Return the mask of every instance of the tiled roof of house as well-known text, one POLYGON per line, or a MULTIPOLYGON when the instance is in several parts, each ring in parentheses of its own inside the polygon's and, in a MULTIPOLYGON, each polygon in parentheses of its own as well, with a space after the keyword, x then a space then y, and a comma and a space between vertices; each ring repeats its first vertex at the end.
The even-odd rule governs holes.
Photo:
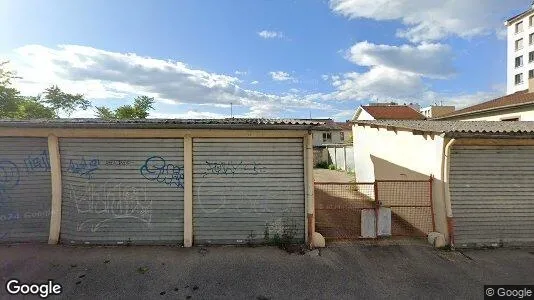
POLYGON ((411 107, 406 105, 390 105, 386 106, 379 105, 375 106, 362 106, 362 108, 377 120, 384 120, 388 119, 399 120, 424 120, 425 118, 422 114, 411 107))
POLYGON ((374 120, 370 121, 355 121, 356 125, 363 126, 380 127, 380 128, 415 131, 443 134, 447 136, 469 137, 498 136, 506 135, 509 136, 523 136, 530 137, 534 136, 534 122, 515 121, 511 122, 499 121, 443 121, 425 120, 421 121, 415 120, 374 120))
POLYGON ((15 128, 125 128, 144 129, 148 128, 189 129, 209 129, 213 128, 232 129, 309 129, 324 126, 326 122, 284 119, 264 119, 242 118, 208 119, 153 119, 131 120, 105 120, 92 118, 86 119, 57 119, 45 120, 41 119, 35 120, 0 120, 0 128, 4 127, 15 128))
POLYGON ((348 122, 337 122, 335 123, 340 129, 345 130, 351 130, 352 128, 352 124, 349 120, 348 122))
POLYGON ((514 107, 519 105, 534 104, 534 93, 528 93, 528 89, 523 91, 520 91, 510 95, 508 95, 491 100, 458 110, 452 113, 436 118, 437 120, 442 119, 447 119, 453 117, 473 114, 500 109, 509 108, 514 107))

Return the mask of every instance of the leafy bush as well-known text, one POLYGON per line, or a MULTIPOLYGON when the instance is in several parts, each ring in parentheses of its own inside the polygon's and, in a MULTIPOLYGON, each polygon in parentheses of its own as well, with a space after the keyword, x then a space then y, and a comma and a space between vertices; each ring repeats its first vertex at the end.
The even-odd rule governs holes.
POLYGON ((318 168, 324 169, 328 169, 329 166, 327 162, 323 161, 318 163, 317 163, 315 167, 318 168))
POLYGON ((333 170, 337 170, 336 166, 334 164, 330 164, 328 167, 328 169, 333 170))

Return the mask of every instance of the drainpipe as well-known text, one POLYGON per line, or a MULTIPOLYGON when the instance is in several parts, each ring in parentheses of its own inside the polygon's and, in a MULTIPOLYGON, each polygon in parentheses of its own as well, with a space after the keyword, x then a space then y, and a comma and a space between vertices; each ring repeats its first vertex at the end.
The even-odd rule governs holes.
POLYGON ((445 146, 444 155, 444 166, 442 170, 443 174, 442 178, 444 183, 443 185, 443 189, 445 201, 446 211, 447 224, 449 233, 449 239, 451 247, 454 248, 454 233, 453 218, 451 201, 450 196, 449 181, 450 173, 449 175, 450 169, 450 152, 453 145, 456 141, 453 137, 445 146))

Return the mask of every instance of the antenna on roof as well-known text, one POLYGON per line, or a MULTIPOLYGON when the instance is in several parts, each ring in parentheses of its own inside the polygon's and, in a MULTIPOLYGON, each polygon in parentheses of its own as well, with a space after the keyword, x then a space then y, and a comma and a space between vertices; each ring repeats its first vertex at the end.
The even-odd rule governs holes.
POLYGON ((312 120, 311 109, 309 112, 309 119, 312 120))

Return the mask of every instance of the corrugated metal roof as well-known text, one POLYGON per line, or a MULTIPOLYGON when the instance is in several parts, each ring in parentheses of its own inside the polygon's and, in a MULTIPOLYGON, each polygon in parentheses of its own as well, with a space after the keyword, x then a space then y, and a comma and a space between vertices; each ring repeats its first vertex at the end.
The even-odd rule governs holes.
POLYGON ((475 137, 482 136, 501 136, 505 135, 514 136, 521 136, 530 137, 534 136, 534 122, 528 121, 512 121, 508 122, 504 121, 440 121, 424 120, 420 121, 416 120, 378 120, 374 121, 357 121, 353 123, 362 126, 374 126, 386 128, 394 128, 414 131, 427 132, 442 134, 449 136, 463 136, 467 137, 471 136, 475 137))
POLYGON ((361 107, 377 120, 391 119, 396 120, 424 120, 425 118, 421 113, 409 106, 403 105, 388 105, 386 106, 379 105, 375 106, 363 106, 361 107))
POLYGON ((19 128, 134 128, 138 129, 149 128, 194 129, 208 129, 212 128, 217 129, 307 129, 324 126, 324 122, 300 120, 284 119, 238 118, 212 119, 154 119, 132 120, 106 120, 91 118, 89 119, 59 119, 45 120, 41 119, 33 120, 0 120, 0 127, 19 128))

